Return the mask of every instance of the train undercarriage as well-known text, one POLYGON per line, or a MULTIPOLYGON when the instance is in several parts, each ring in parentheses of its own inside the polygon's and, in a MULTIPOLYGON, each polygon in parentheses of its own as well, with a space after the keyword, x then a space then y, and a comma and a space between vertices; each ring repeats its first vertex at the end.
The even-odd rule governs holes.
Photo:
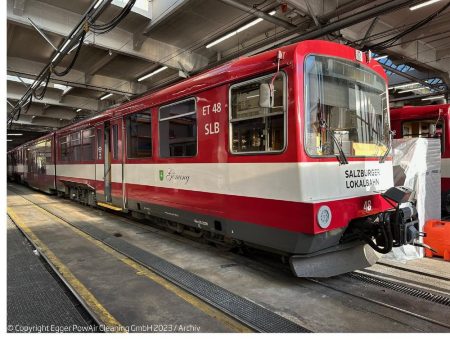
MULTIPOLYGON (((347 228, 343 228, 340 237, 334 245, 311 253, 299 254, 281 250, 232 237, 223 232, 220 223, 216 221, 215 229, 207 230, 181 223, 172 219, 168 219, 133 210, 124 212, 139 220, 147 220, 159 228, 197 240, 202 240, 214 245, 220 249, 244 251, 249 248, 255 248, 278 255, 283 263, 289 262, 293 274, 298 277, 328 277, 372 266, 382 255, 391 251, 393 247, 411 244, 422 247, 429 247, 418 242, 418 238, 425 235, 419 232, 417 212, 413 203, 408 201, 412 193, 409 189, 401 187, 393 187, 381 195, 392 205, 392 209, 384 212, 352 220, 347 228)), ((84 185, 76 185, 66 183, 65 192, 58 192, 59 195, 89 206, 97 207, 97 202, 94 188, 84 185)))

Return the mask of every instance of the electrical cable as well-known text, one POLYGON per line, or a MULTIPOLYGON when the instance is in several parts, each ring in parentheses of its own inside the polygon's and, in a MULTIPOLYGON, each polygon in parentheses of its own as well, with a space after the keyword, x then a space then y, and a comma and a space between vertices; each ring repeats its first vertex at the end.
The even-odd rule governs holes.
POLYGON ((374 50, 379 49, 377 50, 382 50, 390 47, 398 40, 404 36, 412 32, 417 29, 422 27, 434 19, 440 14, 444 11, 450 6, 450 2, 429 16, 415 24, 409 28, 398 34, 393 37, 381 42, 375 44, 370 46, 370 49, 374 50))
POLYGON ((50 78, 51 72, 50 69, 47 73, 46 78, 41 81, 32 92, 33 95, 35 99, 40 100, 41 100, 44 98, 48 85, 50 78), (42 86, 44 87, 43 88, 39 94, 37 92, 39 88, 40 87, 41 87, 44 82, 46 84, 42 86))
POLYGON ((52 72, 56 75, 60 77, 62 77, 66 75, 70 72, 74 65, 78 57, 82 46, 86 35, 86 31, 84 30, 80 37, 77 48, 75 54, 72 59, 72 60, 69 65, 65 70, 60 72, 56 71, 53 64, 52 65, 52 72))
POLYGON ((88 19, 89 26, 91 30, 95 33, 99 34, 103 34, 107 33, 116 27, 129 13, 134 5, 136 1, 137 0, 130 0, 123 8, 120 13, 109 22, 105 24, 98 25, 88 19))

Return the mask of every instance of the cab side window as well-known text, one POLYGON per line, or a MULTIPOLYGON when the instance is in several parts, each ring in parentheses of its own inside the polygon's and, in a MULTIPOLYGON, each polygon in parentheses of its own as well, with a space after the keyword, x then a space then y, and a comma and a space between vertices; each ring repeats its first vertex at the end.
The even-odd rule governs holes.
POLYGON ((239 84, 233 85, 230 90, 230 130, 231 139, 230 144, 232 153, 262 153, 279 152, 285 149, 286 142, 286 84, 285 75, 282 73, 273 80, 274 90, 274 102, 272 107, 266 108, 260 106, 259 89, 262 84, 271 83, 273 75, 266 76, 239 84))

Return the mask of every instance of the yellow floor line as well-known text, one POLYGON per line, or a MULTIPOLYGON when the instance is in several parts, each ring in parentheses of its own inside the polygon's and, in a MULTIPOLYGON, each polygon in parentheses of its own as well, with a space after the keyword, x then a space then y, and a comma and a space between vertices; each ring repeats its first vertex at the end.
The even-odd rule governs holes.
POLYGON ((20 217, 16 214, 12 208, 8 207, 7 212, 10 217, 14 222, 30 239, 39 251, 51 262, 66 281, 77 293, 89 307, 91 311, 97 315, 104 324, 108 330, 116 332, 126 332, 125 328, 117 321, 95 297, 73 274, 51 250, 37 237, 20 217))
POLYGON ((35 204, 32 206, 37 208, 49 217, 61 224, 63 224, 77 234, 93 243, 95 245, 134 269, 138 274, 146 277, 162 286, 206 314, 214 318, 229 328, 238 332, 253 332, 251 329, 217 309, 211 306, 200 299, 180 288, 152 271, 101 242, 92 237, 86 233, 74 227, 35 204))

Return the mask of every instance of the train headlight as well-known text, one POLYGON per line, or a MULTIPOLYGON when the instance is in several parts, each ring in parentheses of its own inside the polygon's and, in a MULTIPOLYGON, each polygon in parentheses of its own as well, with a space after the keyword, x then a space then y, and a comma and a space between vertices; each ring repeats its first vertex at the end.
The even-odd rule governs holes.
POLYGON ((331 209, 327 206, 321 206, 318 211, 317 216, 318 223, 319 225, 322 229, 326 229, 330 225, 332 217, 331 209))

